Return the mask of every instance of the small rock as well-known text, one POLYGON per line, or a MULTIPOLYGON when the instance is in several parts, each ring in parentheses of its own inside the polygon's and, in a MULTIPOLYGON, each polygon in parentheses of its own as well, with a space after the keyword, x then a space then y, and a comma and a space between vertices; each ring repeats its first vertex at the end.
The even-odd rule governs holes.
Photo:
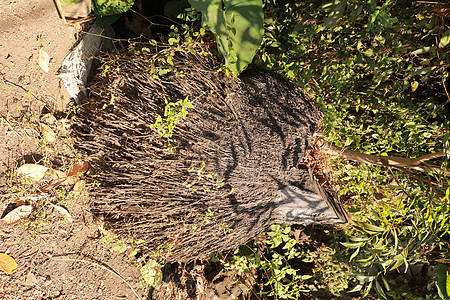
POLYGON ((34 274, 30 271, 30 273, 28 273, 25 277, 25 283, 23 283, 27 286, 32 286, 36 284, 37 283, 37 279, 34 274))

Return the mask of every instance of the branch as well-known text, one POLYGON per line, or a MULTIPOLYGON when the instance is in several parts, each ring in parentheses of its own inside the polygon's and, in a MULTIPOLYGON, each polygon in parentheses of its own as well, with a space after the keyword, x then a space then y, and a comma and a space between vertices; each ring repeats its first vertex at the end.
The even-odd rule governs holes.
MULTIPOLYGON (((443 175, 443 170, 440 166, 432 164, 425 164, 424 162, 428 160, 444 156, 443 152, 441 151, 434 153, 424 155, 415 159, 393 156, 379 156, 366 154, 345 149, 331 144, 322 139, 318 142, 321 143, 320 147, 323 153, 347 159, 353 161, 355 161, 367 164, 382 166, 388 166, 400 169, 403 168, 408 168, 424 172, 429 172, 440 175, 443 175)), ((450 168, 447 166, 446 172, 446 176, 450 176, 450 168)))

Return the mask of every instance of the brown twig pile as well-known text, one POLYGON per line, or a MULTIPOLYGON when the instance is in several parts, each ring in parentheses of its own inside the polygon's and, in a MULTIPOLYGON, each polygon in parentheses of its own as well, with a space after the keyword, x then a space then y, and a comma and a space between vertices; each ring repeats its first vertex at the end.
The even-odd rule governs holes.
POLYGON ((80 109, 73 127, 79 149, 88 156, 91 164, 97 171, 95 178, 100 186, 92 189, 94 213, 102 215, 119 234, 146 241, 139 247, 150 250, 161 246, 170 252, 168 259, 174 261, 185 261, 203 257, 215 251, 225 251, 239 246, 260 233, 272 223, 283 221, 276 213, 277 204, 273 202, 274 192, 288 185, 305 186, 304 174, 296 169, 306 150, 309 140, 321 119, 321 114, 298 88, 271 72, 259 70, 248 70, 238 79, 224 78, 214 57, 199 49, 194 51, 169 49, 152 55, 135 55, 131 50, 103 58, 108 65, 108 72, 98 75, 91 86, 89 102, 80 109), (187 97, 192 104, 185 119, 181 119, 174 130, 170 143, 151 127, 159 115, 164 115, 165 101, 174 102, 187 97), (167 55, 171 56, 171 62, 166 61, 167 55))

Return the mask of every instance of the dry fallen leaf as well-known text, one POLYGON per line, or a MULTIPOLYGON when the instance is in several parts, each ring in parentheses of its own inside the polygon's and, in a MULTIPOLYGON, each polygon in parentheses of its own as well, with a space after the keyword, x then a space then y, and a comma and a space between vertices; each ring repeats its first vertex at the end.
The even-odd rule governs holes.
POLYGON ((10 256, 4 253, 0 253, 0 270, 6 272, 7 274, 11 274, 16 271, 17 267, 17 264, 15 260, 10 256))
POLYGON ((25 280, 24 285, 27 286, 32 286, 36 284, 37 282, 37 280, 35 276, 35 275, 31 272, 29 273, 25 276, 25 280))
POLYGON ((75 184, 73 188, 73 194, 76 195, 80 195, 85 192, 86 186, 86 182, 85 180, 81 180, 75 184))
POLYGON ((56 180, 61 178, 66 177, 66 176, 65 172, 58 170, 56 170, 52 169, 51 171, 50 169, 50 174, 53 180, 56 180))
POLYGON ((30 205, 23 205, 14 209, 7 214, 1 219, 0 220, 8 224, 14 224, 27 217, 31 214, 32 210, 32 206, 30 205))
POLYGON ((35 164, 25 164, 23 165, 17 169, 17 174, 28 180, 32 183, 36 182, 42 179, 45 175, 49 168, 46 167, 41 165, 35 164))
POLYGON ((41 123, 40 126, 41 133, 44 140, 49 144, 53 144, 56 140, 56 133, 47 125, 41 123))
POLYGON ((73 185, 77 183, 80 180, 78 176, 66 176, 61 178, 53 180, 53 181, 42 189, 41 188, 41 192, 45 193, 49 191, 58 186, 65 185, 73 185))
POLYGON ((64 174, 65 175, 60 177, 60 175, 56 170, 53 176, 54 180, 48 185, 41 190, 43 192, 47 192, 54 188, 58 186, 65 185, 73 185, 80 181, 79 175, 80 175, 86 172, 89 168, 89 164, 86 162, 79 162, 72 165, 72 167, 64 174))
POLYGON ((89 167, 89 163, 85 162, 79 162, 72 165, 72 166, 66 174, 68 175, 66 176, 77 176, 88 171, 89 167))
POLYGON ((50 59, 48 54, 44 48, 40 48, 38 57, 38 61, 39 65, 45 72, 49 72, 49 65, 50 59))
POLYGON ((64 208, 60 206, 52 204, 53 207, 66 218, 68 222, 72 223, 73 221, 73 219, 69 212, 64 208))
POLYGON ((80 179, 78 176, 67 176, 62 178, 58 181, 58 185, 73 185, 77 183, 80 179))

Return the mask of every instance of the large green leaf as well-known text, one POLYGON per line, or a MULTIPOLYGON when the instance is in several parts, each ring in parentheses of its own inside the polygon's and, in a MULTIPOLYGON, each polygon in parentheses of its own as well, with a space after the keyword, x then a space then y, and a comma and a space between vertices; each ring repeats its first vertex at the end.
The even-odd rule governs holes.
POLYGON ((218 45, 218 49, 225 59, 226 64, 231 71, 237 75, 245 69, 252 60, 262 41, 264 31, 263 26, 263 17, 262 0, 188 0, 194 8, 202 13, 202 26, 211 31, 217 36, 218 45))
POLYGON ((135 0, 92 0, 91 4, 92 8, 92 10, 96 16, 101 17, 115 15, 123 13, 129 10, 133 5, 135 0))

